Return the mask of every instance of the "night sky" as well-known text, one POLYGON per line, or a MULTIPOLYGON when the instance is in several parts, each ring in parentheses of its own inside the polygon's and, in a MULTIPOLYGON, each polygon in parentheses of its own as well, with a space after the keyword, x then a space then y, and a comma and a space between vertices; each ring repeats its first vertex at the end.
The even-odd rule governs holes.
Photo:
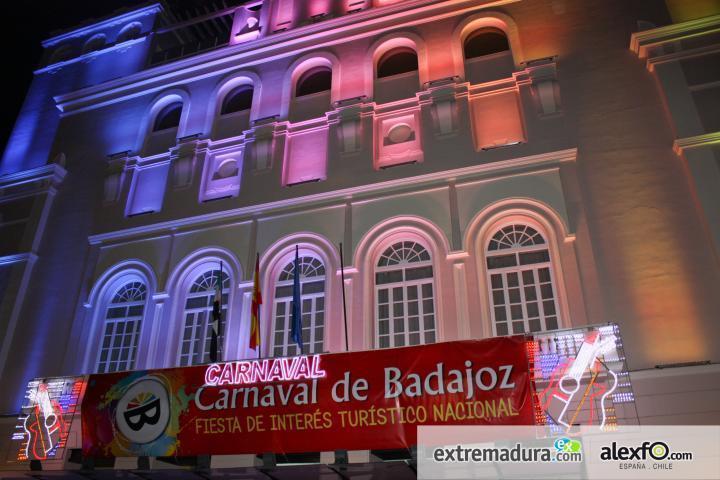
POLYGON ((3 151, 33 76, 32 72, 37 66, 42 53, 41 41, 51 36, 58 30, 65 30, 93 18, 101 18, 120 8, 152 2, 137 0, 39 0, 32 2, 7 2, 3 3, 4 28, 0 30, 6 61, 3 81, 5 93, 1 110, 0 137, 0 144, 3 151))

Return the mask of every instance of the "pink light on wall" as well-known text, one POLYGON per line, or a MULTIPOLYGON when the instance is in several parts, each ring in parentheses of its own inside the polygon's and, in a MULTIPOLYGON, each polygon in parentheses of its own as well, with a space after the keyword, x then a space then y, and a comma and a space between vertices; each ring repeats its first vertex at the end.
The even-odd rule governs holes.
POLYGON ((330 0, 306 0, 308 4, 307 8, 308 16, 313 17, 330 13, 331 4, 330 0))
POLYGON ((475 97, 471 99, 471 119, 474 141, 476 150, 493 148, 525 141, 524 129, 517 94, 514 90, 491 95, 475 97))
POLYGON ((374 2, 375 6, 380 7, 393 4, 398 3, 405 0, 374 0, 374 2))
POLYGON ((289 135, 284 164, 283 185, 290 185, 318 180, 324 180, 327 175, 328 128, 321 128, 312 130, 289 135))
POLYGON ((294 19, 294 0, 277 0, 275 7, 273 27, 273 31, 278 31, 287 29, 291 27, 294 19))

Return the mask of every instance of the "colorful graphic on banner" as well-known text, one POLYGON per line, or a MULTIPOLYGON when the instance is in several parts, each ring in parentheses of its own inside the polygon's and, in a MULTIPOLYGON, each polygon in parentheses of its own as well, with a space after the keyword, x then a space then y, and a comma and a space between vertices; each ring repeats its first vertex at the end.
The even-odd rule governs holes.
POLYGON ((407 448, 416 443, 416 427, 422 424, 533 425, 534 415, 525 336, 473 340, 382 350, 223 363, 174 369, 91 375, 82 407, 83 454, 92 457, 123 456, 183 456, 269 452, 284 453, 316 451, 407 448))
POLYGON ((63 458, 64 452, 73 418, 76 412, 85 384, 85 377, 61 377, 63 378, 35 379, 28 383, 25 398, 12 439, 20 444, 16 460, 22 461, 35 460, 46 460, 56 458, 63 458))
POLYGON ((536 425, 550 425, 557 434, 573 433, 581 425, 595 425, 605 430, 611 430, 619 424, 639 424, 618 326, 612 325, 534 334, 534 341, 528 343, 528 353, 536 396, 536 425))

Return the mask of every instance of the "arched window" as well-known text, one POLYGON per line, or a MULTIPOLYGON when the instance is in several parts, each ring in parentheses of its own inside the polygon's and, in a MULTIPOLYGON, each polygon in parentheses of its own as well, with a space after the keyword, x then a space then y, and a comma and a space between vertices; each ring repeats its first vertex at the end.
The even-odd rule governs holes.
POLYGON ((396 347, 432 343, 436 341, 435 311, 434 300, 433 269, 430 255, 424 247, 413 241, 403 241, 394 244, 385 250, 378 261, 375 274, 376 326, 376 345, 380 348, 396 347))
POLYGON ((508 40, 506 35, 502 30, 495 28, 490 27, 486 28, 482 28, 470 34, 465 41, 464 48, 464 55, 466 59, 470 59, 507 51, 510 49, 508 40))
POLYGON ((544 237, 535 229, 527 225, 513 224, 502 228, 496 232, 488 243, 486 257, 489 291, 492 308, 493 327, 496 335, 515 334, 557 329, 559 325, 557 305, 549 250, 544 237))
POLYGON ((82 51, 83 54, 102 49, 105 45, 106 41, 106 36, 103 34, 96 34, 89 39, 84 45, 82 51))
POLYGON ((418 59, 417 54, 413 49, 406 47, 399 47, 389 51, 382 56, 378 62, 377 69, 377 78, 383 78, 405 73, 418 71, 418 59))
MULTIPOLYGON (((302 333, 304 350, 304 354, 319 353, 324 351, 325 298, 325 268, 321 261, 311 256, 303 256, 299 258, 300 270, 300 284, 302 307, 302 333)), ((297 344, 291 339, 293 302, 294 260, 286 265, 280 274, 275 288, 273 336, 271 340, 271 351, 273 356, 292 356, 300 353, 297 344)))
POLYGON ((331 89, 332 79, 332 72, 330 68, 323 66, 320 66, 311 68, 302 74, 298 80, 295 95, 297 97, 328 91, 331 89))
POLYGON ((153 127, 153 132, 165 130, 172 128, 177 128, 179 125, 183 106, 181 102, 174 102, 163 107, 157 115, 153 127))
POLYGON ((220 321, 218 344, 218 358, 222 359, 224 332, 227 321, 227 313, 228 297, 230 289, 230 278, 225 272, 221 273, 219 269, 213 269, 199 275, 190 286, 185 302, 184 315, 185 319, 179 361, 180 366, 194 365, 209 362, 210 344, 212 336, 212 311, 217 281, 222 277, 221 323, 220 321))
POLYGON ((222 105, 220 114, 223 115, 247 110, 251 109, 253 97, 253 87, 249 85, 244 85, 234 89, 228 93, 225 97, 222 105))
POLYGON ((147 295, 147 288, 142 282, 133 281, 125 284, 117 290, 108 304, 105 314, 105 318, 102 343, 96 365, 96 373, 105 373, 134 369, 137 348, 147 295))

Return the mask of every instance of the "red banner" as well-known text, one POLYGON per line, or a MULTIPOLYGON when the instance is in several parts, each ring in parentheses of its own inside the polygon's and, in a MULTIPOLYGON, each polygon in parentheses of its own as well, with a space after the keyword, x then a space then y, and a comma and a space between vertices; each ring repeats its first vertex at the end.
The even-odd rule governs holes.
POLYGON ((406 448, 416 444, 416 426, 429 424, 512 425, 532 425, 534 417, 525 338, 518 336, 472 341, 461 341, 392 349, 234 362, 170 369, 91 375, 82 405, 83 455, 95 457, 122 456, 191 456, 207 454, 282 453, 317 451, 406 448))

